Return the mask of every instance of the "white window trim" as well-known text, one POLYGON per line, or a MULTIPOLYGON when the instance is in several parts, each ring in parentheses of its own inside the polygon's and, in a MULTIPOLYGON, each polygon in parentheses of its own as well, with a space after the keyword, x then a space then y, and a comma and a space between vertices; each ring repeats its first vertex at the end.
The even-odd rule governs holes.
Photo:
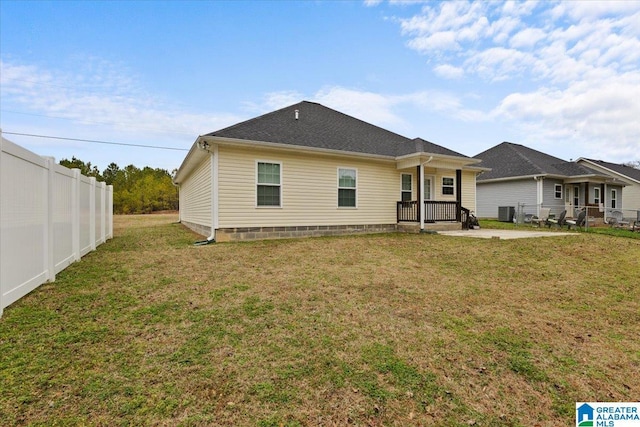
POLYGON ((446 197, 456 197, 456 181, 455 177, 449 176, 444 176, 444 174, 441 178, 441 196, 446 197), (451 194, 445 194, 444 191, 445 186, 444 183, 444 179, 452 179, 453 183, 451 186, 446 186, 447 188, 452 187, 453 193, 451 194))
POLYGON ((563 198, 563 185, 561 184, 554 184, 554 198, 557 200, 562 200, 563 198), (560 189, 560 194, 558 197, 558 186, 560 189))
POLYGON ((254 197, 255 208, 260 209, 282 209, 283 205, 283 187, 282 183, 283 179, 283 166, 281 161, 263 160, 256 160, 255 163, 255 199, 254 197), (258 185, 271 186, 280 186, 280 204, 277 206, 266 206, 258 205, 258 185), (278 185, 274 184, 260 183, 258 181, 258 163, 273 164, 278 164, 280 167, 280 182, 278 185))
MULTIPOLYGON (((407 173, 402 173, 401 176, 400 184, 401 202, 402 200, 402 194, 406 192, 410 192, 411 193, 410 200, 412 200, 413 196, 413 174, 407 173), (408 190, 404 190, 403 185, 403 177, 406 176, 410 176, 410 189, 408 190)), ((357 181, 356 184, 357 186, 357 181)))
POLYGON ((593 196, 594 204, 597 203, 599 204, 601 201, 601 189, 598 187, 594 187, 594 192, 593 196))
POLYGON ((339 209, 358 209, 358 195, 359 191, 358 190, 359 178, 358 169, 353 167, 338 166, 336 172, 337 183, 336 202, 336 207, 339 209), (339 206, 339 189, 355 189, 355 206, 339 206), (356 183, 355 188, 347 187, 340 187, 340 169, 345 170, 351 170, 355 171, 356 178, 356 183))

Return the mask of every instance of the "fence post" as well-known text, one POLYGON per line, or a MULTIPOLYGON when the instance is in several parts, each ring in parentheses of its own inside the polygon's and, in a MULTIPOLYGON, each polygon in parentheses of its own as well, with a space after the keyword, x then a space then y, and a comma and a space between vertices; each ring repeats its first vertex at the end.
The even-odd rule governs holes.
MULTIPOLYGON (((3 300, 3 294, 4 292, 2 286, 2 280, 0 280, 0 318, 2 317, 4 305, 3 300)), ((0 165, 2 165, 3 151, 4 153, 2 131, 0 128, 0 165)), ((1 268, 2 260, 2 227, 0 225, 0 266, 1 268)), ((2 181, 2 168, 0 168, 0 197, 3 192, 2 181)), ((4 206, 4 203, 0 203, 0 224, 3 224, 2 206, 4 206)), ((0 268, 0 273, 3 269, 0 268)))
POLYGON ((107 188, 108 193, 107 202, 107 211, 108 215, 107 224, 107 237, 112 240, 113 236, 113 185, 108 185, 107 188))
POLYGON ((106 206, 106 186, 105 182, 99 182, 101 202, 100 203, 101 208, 100 219, 101 220, 100 225, 100 236, 99 238, 102 243, 106 243, 106 211, 107 213, 106 206))
POLYGON ((46 196, 46 229, 45 234, 46 238, 45 253, 45 257, 47 269, 47 281, 51 282, 55 281, 54 241, 53 218, 54 214, 53 210, 54 202, 54 194, 55 159, 52 157, 46 157, 47 175, 46 196))
POLYGON ((90 227, 89 233, 90 237, 90 243, 91 251, 96 250, 96 240, 95 225, 96 221, 95 208, 95 199, 96 177, 90 177, 90 205, 89 209, 90 227))
POLYGON ((81 247, 80 244, 80 205, 81 207, 80 198, 81 174, 80 169, 75 168, 72 169, 73 175, 72 186, 71 190, 72 196, 72 249, 75 261, 79 261, 81 259, 80 252, 81 247))

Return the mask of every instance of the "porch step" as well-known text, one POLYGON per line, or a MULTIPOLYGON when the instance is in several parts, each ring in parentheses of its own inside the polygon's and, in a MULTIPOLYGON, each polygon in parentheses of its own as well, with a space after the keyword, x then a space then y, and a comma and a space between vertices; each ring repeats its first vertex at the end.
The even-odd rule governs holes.
POLYGON ((462 224, 458 222, 438 222, 434 223, 425 223, 424 231, 456 231, 462 229, 462 224))
MULTIPOLYGON (((435 232, 440 231, 456 231, 462 229, 462 224, 457 222, 437 222, 435 223, 425 223, 424 230, 427 231, 431 231, 435 232)), ((414 233, 420 233, 420 224, 417 222, 400 222, 397 227, 399 232, 414 233)))

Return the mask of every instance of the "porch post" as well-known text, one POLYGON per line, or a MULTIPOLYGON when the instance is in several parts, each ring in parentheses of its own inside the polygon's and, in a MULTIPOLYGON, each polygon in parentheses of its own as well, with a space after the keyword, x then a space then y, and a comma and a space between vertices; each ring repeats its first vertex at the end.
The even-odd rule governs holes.
POLYGON ((603 207, 603 220, 606 224, 607 220, 607 185, 605 182, 603 185, 602 197, 603 207))
POLYGON ((425 217, 424 216, 425 212, 424 208, 424 189, 422 188, 424 185, 424 165, 420 162, 419 169, 420 190, 421 189, 419 196, 419 211, 420 227, 421 231, 424 230, 425 217))
POLYGON ((420 220, 420 216, 423 209, 423 208, 419 200, 420 200, 420 196, 423 192, 423 187, 424 183, 422 179, 420 177, 421 166, 417 166, 417 182, 418 180, 417 186, 418 198, 417 215, 417 219, 420 220))
POLYGON ((462 173, 461 169, 457 169, 456 172, 456 198, 457 202, 456 217, 456 222, 461 222, 461 217, 462 199, 461 195, 462 191, 462 173))
POLYGON ((544 202, 544 177, 536 177, 537 185, 537 194, 536 198, 537 200, 536 215, 540 216, 540 209, 541 209, 544 202))
POLYGON ((589 201, 589 184, 587 181, 585 184, 585 194, 584 201, 585 207, 588 205, 589 201))

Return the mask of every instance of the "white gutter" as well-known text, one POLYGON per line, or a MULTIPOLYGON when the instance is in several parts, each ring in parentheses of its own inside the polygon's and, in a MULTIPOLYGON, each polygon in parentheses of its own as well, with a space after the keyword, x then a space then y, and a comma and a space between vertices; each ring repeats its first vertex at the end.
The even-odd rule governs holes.
POLYGON ((343 157, 347 156, 352 157, 360 157, 372 159, 391 161, 396 161, 396 156, 374 154, 358 152, 331 149, 288 144, 260 141, 247 140, 231 138, 211 136, 200 136, 202 140, 212 144, 220 143, 229 146, 267 148, 276 149, 298 153, 305 151, 343 157))

